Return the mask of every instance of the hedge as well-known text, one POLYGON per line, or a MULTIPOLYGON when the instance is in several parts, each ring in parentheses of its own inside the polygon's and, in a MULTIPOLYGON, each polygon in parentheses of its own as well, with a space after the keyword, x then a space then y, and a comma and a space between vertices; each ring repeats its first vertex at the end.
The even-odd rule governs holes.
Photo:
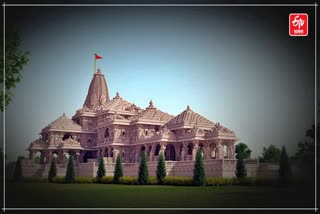
MULTIPOLYGON (((267 186, 278 185, 278 181, 277 178, 250 177, 244 178, 240 178, 232 177, 234 178, 211 177, 207 177, 206 186, 232 186, 230 185, 238 186, 267 186)), ((163 181, 163 185, 188 186, 192 186, 193 182, 192 177, 170 176, 166 176, 163 181)), ((119 179, 119 184, 132 185, 138 185, 137 177, 128 176, 124 176, 119 179)), ((93 177, 76 177, 74 182, 79 184, 84 183, 88 184, 91 183, 98 183, 97 178, 93 177)), ((22 182, 48 182, 48 178, 36 177, 24 177, 22 182)), ((100 183, 107 184, 113 184, 113 176, 103 176, 100 183)), ((147 185, 158 185, 157 178, 153 176, 149 176, 147 185)), ((58 176, 53 179, 53 183, 65 183, 65 176, 58 176)), ((299 183, 299 180, 296 180, 295 183, 299 183)))

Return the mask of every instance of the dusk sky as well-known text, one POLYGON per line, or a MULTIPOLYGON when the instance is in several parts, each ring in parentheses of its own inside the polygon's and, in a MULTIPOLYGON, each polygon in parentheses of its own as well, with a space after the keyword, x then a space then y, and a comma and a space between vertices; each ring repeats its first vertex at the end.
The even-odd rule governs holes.
POLYGON ((104 57, 96 63, 105 75, 111 98, 118 92, 122 98, 143 108, 147 107, 151 98, 156 108, 176 116, 189 105, 191 109, 214 122, 218 122, 234 131, 241 140, 253 150, 252 158, 261 155, 263 147, 273 144, 279 146, 286 145, 290 155, 295 153, 297 143, 302 140, 306 130, 314 124, 314 45, 313 8, 303 8, 310 14, 309 37, 293 38, 288 35, 288 15, 292 12, 296 12, 298 8, 252 8, 244 10, 240 8, 198 7, 154 7, 50 8, 13 8, 6 9, 9 18, 14 24, 22 39, 21 50, 30 51, 30 62, 22 71, 23 79, 12 92, 14 96, 6 112, 6 148, 9 159, 15 159, 18 154, 27 156, 27 148, 30 143, 39 137, 38 133, 47 125, 65 112, 69 118, 83 105, 93 73, 93 56, 95 52, 104 57), (23 11, 19 17, 14 16, 15 10, 23 11), (275 21, 269 21, 270 11, 275 21))

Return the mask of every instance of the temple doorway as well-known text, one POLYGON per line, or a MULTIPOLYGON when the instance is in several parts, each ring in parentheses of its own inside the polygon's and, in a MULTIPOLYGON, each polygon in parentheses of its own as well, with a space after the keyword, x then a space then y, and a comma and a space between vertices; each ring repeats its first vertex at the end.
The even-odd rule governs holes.
POLYGON ((175 146, 173 144, 169 144, 166 146, 165 155, 165 160, 174 161, 176 160, 175 157, 176 156, 175 151, 175 146))

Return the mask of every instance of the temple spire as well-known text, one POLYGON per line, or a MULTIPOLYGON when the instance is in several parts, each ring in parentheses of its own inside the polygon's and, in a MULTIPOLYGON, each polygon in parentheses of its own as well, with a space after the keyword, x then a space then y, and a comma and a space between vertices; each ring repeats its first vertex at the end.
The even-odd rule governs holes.
POLYGON ((98 69, 98 71, 94 73, 94 74, 89 87, 87 96, 85 101, 83 105, 90 109, 97 107, 110 100, 108 90, 107 84, 104 76, 100 69, 98 69))

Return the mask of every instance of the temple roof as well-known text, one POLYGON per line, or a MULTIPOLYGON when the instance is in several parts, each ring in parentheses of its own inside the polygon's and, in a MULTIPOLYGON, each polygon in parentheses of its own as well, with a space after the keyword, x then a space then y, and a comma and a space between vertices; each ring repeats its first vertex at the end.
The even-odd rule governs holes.
POLYGON ((107 102, 102 105, 103 110, 120 111, 130 111, 128 112, 135 111, 140 111, 141 109, 134 104, 127 101, 120 97, 119 93, 117 92, 115 97, 111 100, 107 102))
POLYGON ((64 114, 54 121, 45 127, 42 131, 42 132, 47 131, 52 129, 59 130, 64 130, 77 131, 81 131, 82 129, 82 127, 78 124, 66 116, 65 113, 64 114))
POLYGON ((151 102, 150 100, 149 105, 146 109, 142 111, 134 117, 134 120, 148 120, 159 121, 165 123, 175 117, 167 113, 161 111, 154 107, 152 100, 151 102))
POLYGON ((194 126, 205 128, 211 128, 215 126, 215 124, 209 120, 197 113, 191 110, 189 106, 187 106, 186 110, 185 110, 181 113, 169 121, 166 125, 169 129, 183 128, 185 126, 195 127, 194 126))
POLYGON ((100 70, 99 68, 98 71, 95 73, 94 74, 89 87, 87 96, 85 101, 83 105, 85 108, 85 106, 90 109, 96 108, 97 107, 108 101, 109 101, 109 96, 107 84, 104 76, 100 70))

